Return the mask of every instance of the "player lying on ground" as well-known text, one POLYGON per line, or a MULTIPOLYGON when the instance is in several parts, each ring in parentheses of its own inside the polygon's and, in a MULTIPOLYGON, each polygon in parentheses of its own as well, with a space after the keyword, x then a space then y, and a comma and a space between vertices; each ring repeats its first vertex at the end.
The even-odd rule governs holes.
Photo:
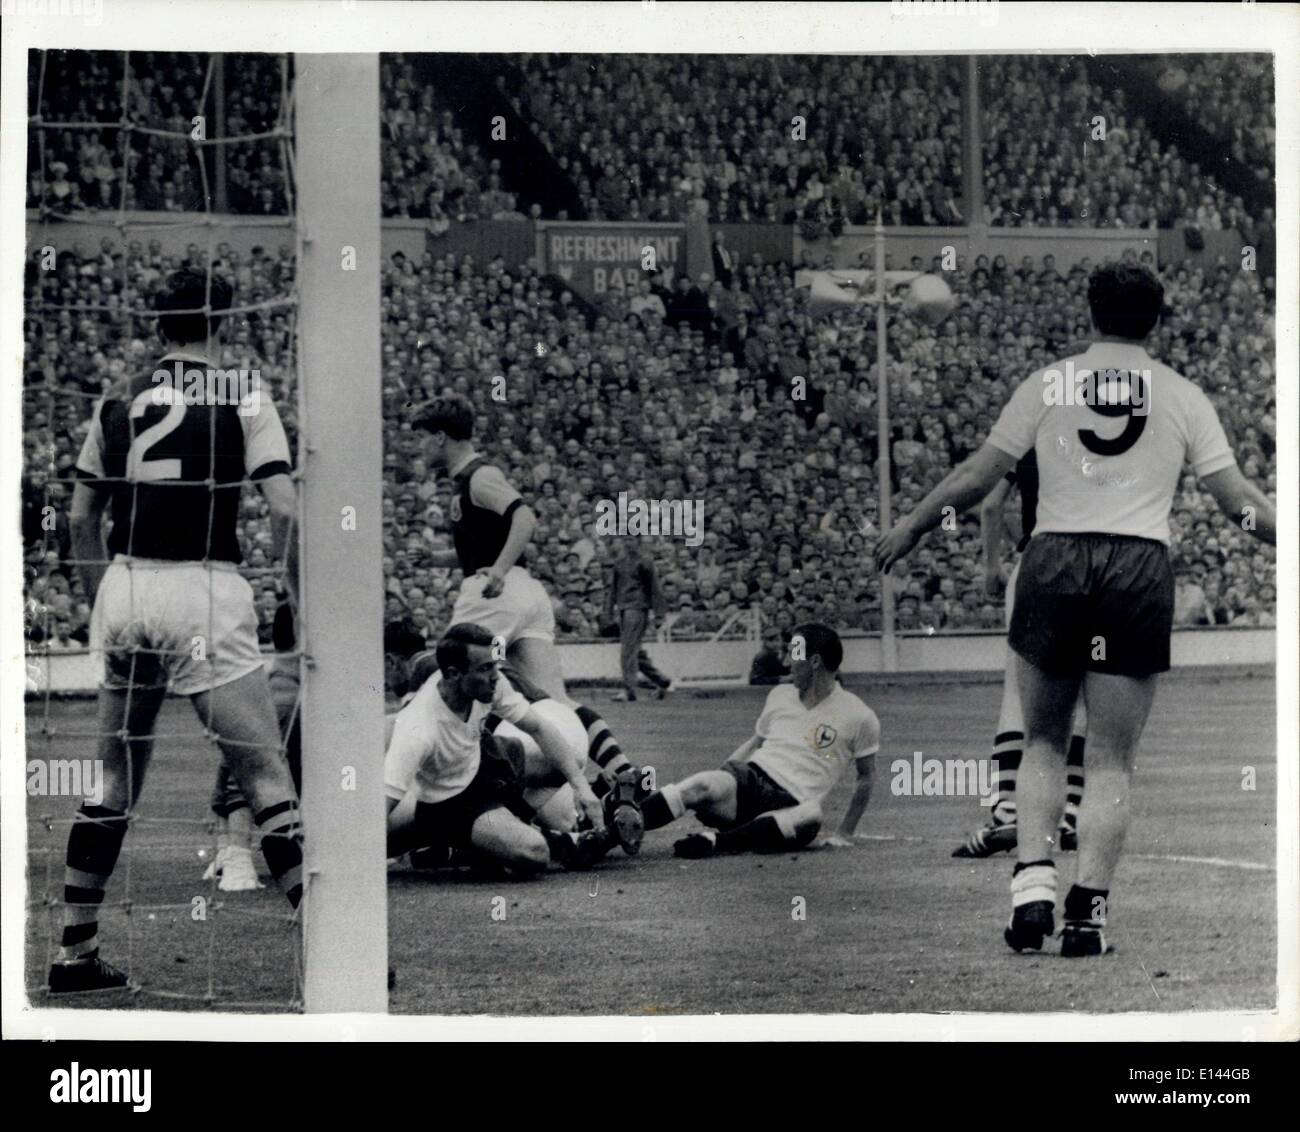
POLYGON ((601 805, 583 776, 584 762, 551 719, 512 688, 499 671, 493 634, 474 624, 456 624, 449 629, 435 649, 438 673, 424 683, 395 719, 385 759, 384 772, 388 809, 389 857, 428 847, 470 850, 516 873, 540 872, 553 860, 572 868, 592 864, 615 843, 618 834, 605 826, 601 805), (483 728, 489 714, 513 724, 536 740, 538 754, 531 766, 521 743, 509 738, 498 739, 483 728), (580 833, 573 828, 579 811, 592 827, 580 833))
MULTIPOLYGON (((257 481, 271 508, 276 556, 284 558, 291 585, 296 576, 293 529, 296 504, 287 439, 267 389, 256 390, 257 402, 222 403, 216 396, 189 403, 182 389, 141 373, 97 403, 78 463, 71 514, 72 545, 93 604, 91 649, 103 659, 98 722, 105 789, 101 803, 81 806, 68 839, 62 950, 48 977, 52 993, 124 987, 128 979, 98 957, 98 913, 148 768, 154 727, 169 685, 190 698, 199 716, 216 735, 225 763, 250 801, 268 868, 294 907, 301 897, 302 846, 296 793, 280 749, 280 734, 258 643, 252 587, 235 569, 241 558, 236 531, 242 481, 257 481), (106 510, 112 518, 107 567, 102 525, 106 510)), ((188 268, 171 275, 156 299, 161 337, 172 347, 159 366, 216 368, 214 338, 221 321, 219 315, 165 313, 198 309, 227 310, 233 297, 225 281, 188 268)))
MULTIPOLYGON (((995 791, 990 822, 974 831, 951 855, 960 858, 981 858, 1016 848, 1017 834, 1015 788, 1024 747, 1023 716, 1013 662, 1009 655, 992 755, 996 768, 995 791)), ((1028 544, 1036 521, 1038 474, 1035 454, 1031 449, 982 501, 980 511, 986 590, 990 597, 997 597, 1005 585, 1007 622, 1009 626, 1014 606, 1015 579, 1019 569, 1019 558, 1004 583, 1001 567, 1001 547, 1006 528, 1004 508, 1011 486, 1019 488, 1021 507, 1021 536, 1016 551, 1022 553, 1028 544)), ((1084 787, 1084 754, 1086 743, 1086 711, 1081 702, 1076 710, 1067 760, 1066 808, 1058 831, 1058 849, 1073 852, 1077 847, 1077 818, 1084 787)))
MULTIPOLYGON (((258 877, 252 850, 252 818, 250 805, 224 761, 219 766, 210 805, 218 823, 218 846, 216 855, 203 875, 205 881, 218 880, 218 890, 225 892, 253 891, 264 887, 258 877)), ((300 686, 298 658, 295 652, 295 633, 291 603, 286 600, 278 606, 273 622, 272 635, 276 656, 271 665, 269 681, 284 751, 296 793, 301 794, 301 724, 299 708, 300 686)))
POLYGON ((1095 337, 1088 350, 1032 375, 1016 389, 981 449, 956 469, 876 545, 876 563, 886 571, 941 521, 947 507, 961 511, 978 501, 1031 450, 1036 452, 1040 478, 1038 522, 1020 563, 1009 639, 1024 707, 1026 745, 1018 779, 1018 861, 1011 881, 1012 915, 1003 937, 1014 950, 1037 949, 1054 932, 1057 885, 1053 837, 1062 813, 1071 719, 1081 688, 1088 710, 1087 793, 1080 808, 1078 879, 1065 898, 1062 956, 1102 955, 1109 949, 1103 934, 1112 880, 1129 826, 1129 788, 1135 753, 1153 701, 1158 674, 1169 669, 1174 587, 1169 555, 1169 512, 1185 462, 1229 519, 1263 542, 1276 543, 1275 505, 1239 471, 1214 407, 1201 389, 1148 354, 1143 343, 1159 324, 1164 300, 1162 284, 1145 267, 1107 263, 1090 276, 1088 297, 1095 337))
POLYGON ((535 514, 497 467, 489 463, 473 448, 474 412, 468 399, 449 392, 414 411, 411 427, 426 435, 422 454, 431 468, 447 471, 452 481, 450 512, 454 550, 433 553, 433 566, 462 569, 464 576, 451 617, 452 624, 475 623, 505 641, 507 659, 526 679, 569 706, 555 636, 555 613, 549 594, 519 561, 536 528, 535 514))
POLYGON ((851 760, 857 766, 857 785, 837 835, 826 840, 833 845, 849 845, 871 794, 881 730, 876 715, 860 698, 844 689, 836 678, 844 650, 835 630, 816 622, 796 627, 789 646, 792 683, 777 685, 768 695, 753 736, 728 758, 721 769, 700 772, 651 794, 641 804, 646 829, 659 828, 691 812, 712 829, 690 835, 674 844, 675 855, 691 858, 746 851, 775 852, 808 846, 817 836, 823 821, 823 803, 851 760))

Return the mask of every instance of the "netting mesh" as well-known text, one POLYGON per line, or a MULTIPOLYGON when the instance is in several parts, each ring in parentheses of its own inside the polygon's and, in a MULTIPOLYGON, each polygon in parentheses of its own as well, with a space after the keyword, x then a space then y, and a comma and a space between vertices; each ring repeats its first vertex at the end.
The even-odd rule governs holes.
MULTIPOLYGON (((50 583, 81 571, 66 536, 73 460, 98 400, 117 379, 154 368, 166 350, 146 345, 157 325, 151 294, 178 257, 204 270, 206 303, 190 313, 210 313, 213 279, 223 275, 234 289, 218 365, 258 369, 263 391, 279 406, 293 453, 301 392, 297 347, 296 226, 293 219, 293 72, 289 56, 245 58, 258 87, 279 92, 260 106, 220 102, 222 56, 146 56, 142 67, 131 53, 33 51, 29 68, 29 203, 40 212, 29 246, 24 395, 28 504, 39 506, 40 540, 27 539, 28 568, 28 771, 44 761, 47 788, 62 773, 67 786, 80 766, 93 776, 100 741, 110 737, 89 707, 59 698, 55 668, 73 654, 61 613, 73 603, 68 590, 50 583), (279 258, 234 253, 226 237, 246 218, 214 210, 216 201, 248 188, 250 164, 263 174, 257 194, 269 215, 284 214, 268 231, 283 234, 279 258), (94 85, 70 101, 67 86, 115 64, 121 71, 115 117, 94 85), (69 140, 75 138, 84 183, 97 186, 99 200, 68 202, 63 182, 69 140), (154 91, 159 84, 181 84, 193 110, 156 120, 154 91), (103 236, 94 259, 77 245, 85 231, 101 232, 108 221, 122 247, 103 236), (187 228, 196 232, 182 257, 166 253, 187 228), (169 177, 161 202, 153 189, 159 165, 169 177), (252 128, 242 134, 210 130, 227 121, 252 128), (214 180, 224 174, 232 185, 214 196, 214 180), (96 117, 66 118, 70 104, 96 117)), ((155 751, 149 783, 128 809, 128 833, 98 916, 106 956, 128 973, 132 1000, 146 1006, 270 1011, 301 1010, 303 980, 300 920, 272 885, 264 894, 220 892, 216 875, 199 880, 215 856, 216 823, 207 811, 209 789, 187 748, 221 739, 210 710, 197 729, 188 707, 165 703, 151 738, 155 751), (149 802, 169 789, 188 816, 163 816, 149 802), (158 764, 158 753, 181 748, 186 764, 158 764)), ((29 777, 27 985, 33 997, 47 990, 43 976, 59 953, 66 844, 76 802, 55 789, 32 791, 29 777)), ((239 572, 262 593, 285 591, 284 566, 265 553, 266 507, 248 481, 224 489, 213 474, 217 458, 216 413, 211 413, 207 477, 167 482, 202 486, 208 492, 208 551, 212 546, 217 491, 239 490, 238 526, 255 551, 239 572)), ((281 754, 298 715, 302 657, 295 648, 275 657, 281 720, 281 754)), ((142 675, 183 651, 156 643, 131 645, 126 717, 152 681, 142 675)), ((198 566, 207 572, 207 640, 219 649, 217 572, 231 567, 205 554, 198 566)), ((144 575, 128 544, 125 558, 132 611, 144 575)), ((125 742, 129 780, 137 781, 133 743, 125 742)), ((96 994, 86 1005, 121 1005, 96 994)), ((79 995, 59 995, 58 1005, 75 1005, 79 995)))

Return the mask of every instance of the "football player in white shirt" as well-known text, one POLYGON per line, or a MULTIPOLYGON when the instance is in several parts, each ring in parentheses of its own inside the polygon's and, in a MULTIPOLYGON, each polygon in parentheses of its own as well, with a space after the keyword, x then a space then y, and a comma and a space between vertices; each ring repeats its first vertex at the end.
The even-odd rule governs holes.
POLYGON ((584 756, 543 712, 512 688, 499 671, 494 636, 481 626, 464 623, 452 626, 435 648, 439 674, 426 681, 395 719, 385 756, 384 777, 388 811, 388 856, 433 846, 475 851, 509 869, 524 874, 543 870, 552 859, 572 868, 589 865, 611 847, 616 836, 604 826, 602 807, 584 778, 584 756), (495 715, 535 739, 538 758, 530 759, 519 741, 491 735, 484 727, 489 715, 495 715), (575 800, 594 828, 579 834, 572 830, 575 800), (541 811, 561 816, 540 825, 530 824, 541 811), (567 788, 573 794, 554 797, 567 788))
POLYGON ((659 828, 691 811, 712 830, 693 834, 674 843, 674 854, 692 859, 730 852, 776 852, 810 845, 822 826, 824 801, 851 761, 857 769, 857 784, 837 835, 826 839, 828 844, 843 846, 850 842, 871 795, 881 730, 876 715, 860 698, 844 689, 836 677, 844 652, 836 631, 818 622, 798 626, 792 634, 790 660, 792 683, 779 685, 770 691, 753 735, 728 758, 721 769, 700 772, 651 794, 640 803, 646 829, 659 828))
POLYGON ((1148 355, 1142 344, 1159 323, 1164 288, 1145 267, 1116 263, 1098 267, 1090 277, 1088 298, 1096 337, 1087 351, 1032 375, 1014 392, 982 448, 955 470, 876 545, 876 564, 886 572, 953 508, 959 512, 981 500, 1030 448, 1036 451, 1040 480, 1037 526, 1021 560, 1008 643, 1014 651, 1025 721, 1025 747, 1018 780, 1018 862, 1011 882, 1013 915, 1004 935, 1013 950, 1038 949, 1055 928, 1056 872, 1052 854, 1065 791, 1067 745, 1076 697, 1082 688, 1087 710, 1087 790, 1080 808, 1078 880, 1064 900, 1063 956, 1101 955, 1110 950, 1103 936, 1110 887, 1129 822, 1129 783, 1135 752, 1153 700, 1157 674, 1169 668, 1174 586, 1168 551, 1170 509, 1184 464, 1188 464, 1228 519, 1265 543, 1276 543, 1276 507, 1238 468, 1214 408, 1201 389, 1148 355))

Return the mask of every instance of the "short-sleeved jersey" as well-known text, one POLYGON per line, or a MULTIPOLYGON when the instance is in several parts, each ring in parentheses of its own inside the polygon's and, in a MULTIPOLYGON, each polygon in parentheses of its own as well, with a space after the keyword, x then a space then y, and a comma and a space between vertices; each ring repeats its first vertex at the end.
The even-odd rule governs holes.
POLYGON ((491 703, 472 703, 468 718, 463 720, 448 707, 440 692, 442 677, 439 672, 425 682, 397 716, 384 763, 385 792, 390 799, 400 801, 413 787, 420 802, 433 803, 443 801, 465 790, 479 769, 481 736, 489 714, 516 724, 530 711, 530 703, 514 690, 504 676, 499 675, 491 703))
POLYGON ((794 684, 781 684, 770 691, 755 729, 764 742, 749 759, 800 802, 825 799, 851 761, 878 753, 880 743, 880 724, 874 712, 857 696, 837 684, 835 690, 812 709, 805 708, 794 684))
POLYGON ((1100 533, 1140 537, 1169 543, 1168 515, 1184 463, 1201 478, 1236 464, 1216 412, 1203 391, 1175 371, 1151 358, 1140 346, 1117 343, 1095 343, 1084 352, 1031 375, 1012 395, 989 435, 989 443, 1018 460, 1033 449, 1037 456, 1039 487, 1035 533, 1100 533))
MULTIPOLYGON (((184 390, 145 373, 98 401, 76 466, 78 478, 90 483, 101 482, 111 490, 109 552, 164 560, 241 562, 237 523, 243 480, 256 480, 291 471, 289 447, 281 420, 270 398, 260 389, 243 402, 217 403, 214 397, 187 404, 184 390)), ((208 358, 171 354, 159 364, 171 374, 177 361, 197 367, 215 368, 208 358)))
POLYGON ((450 508, 453 542, 462 571, 467 576, 495 563, 508 538, 513 512, 524 503, 518 492, 512 487, 498 468, 476 455, 457 468, 451 470, 453 489, 450 508))
POLYGON ((1007 479, 1019 489, 1021 520, 1021 537, 1017 545, 1017 551, 1023 551, 1031 537, 1036 524, 1039 482, 1036 451, 1032 449, 1020 459, 1012 472, 1008 473, 1007 479))

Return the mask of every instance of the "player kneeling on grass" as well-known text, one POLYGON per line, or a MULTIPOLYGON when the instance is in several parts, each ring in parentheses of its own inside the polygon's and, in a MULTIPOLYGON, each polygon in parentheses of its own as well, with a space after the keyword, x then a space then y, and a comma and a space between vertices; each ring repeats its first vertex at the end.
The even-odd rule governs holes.
MULTIPOLYGON (((648 792, 641 789, 641 770, 630 762, 617 743, 604 720, 582 704, 566 705, 529 681, 509 663, 501 663, 498 669, 509 685, 531 705, 536 713, 551 722, 566 742, 565 760, 583 766, 589 758, 599 772, 591 782, 593 792, 602 802, 606 823, 627 855, 637 854, 645 830, 637 801, 648 792)), ((483 729, 500 739, 513 739, 522 745, 529 772, 529 786, 543 786, 547 783, 533 780, 547 774, 554 777, 550 759, 531 735, 493 713, 487 716, 483 729)), ((438 671, 436 653, 427 649, 410 657, 407 662, 407 691, 403 700, 403 707, 438 671)), ((538 817, 543 824, 560 829, 569 829, 575 819, 572 790, 562 790, 538 817), (555 807, 567 800, 568 824, 555 825, 548 817, 563 820, 563 812, 555 807)), ((442 863, 437 852, 411 861, 442 863)))
POLYGON ((468 851, 515 872, 527 874, 543 870, 553 860, 571 868, 592 865, 616 842, 616 834, 605 825, 601 804, 584 778, 582 762, 556 723, 511 687, 499 670, 497 640, 482 626, 466 623, 452 625, 434 650, 439 672, 425 683, 395 719, 385 759, 389 857, 428 847, 468 851), (532 759, 519 739, 493 735, 484 728, 490 715, 510 723, 537 742, 532 759), (579 810, 592 827, 580 833, 573 826, 579 810))
POLYGON ((691 811, 711 830, 692 834, 673 845, 676 856, 694 858, 745 851, 775 852, 806 847, 815 840, 823 820, 822 804, 851 760, 857 765, 857 785, 837 835, 826 838, 826 844, 844 846, 850 842, 870 798, 880 734, 878 717, 860 698, 842 687, 836 677, 843 655, 842 643, 833 628, 810 622, 794 629, 790 647, 791 684, 780 684, 769 693, 752 738, 735 751, 718 770, 703 771, 653 793, 641 803, 646 829, 659 828, 691 811))

